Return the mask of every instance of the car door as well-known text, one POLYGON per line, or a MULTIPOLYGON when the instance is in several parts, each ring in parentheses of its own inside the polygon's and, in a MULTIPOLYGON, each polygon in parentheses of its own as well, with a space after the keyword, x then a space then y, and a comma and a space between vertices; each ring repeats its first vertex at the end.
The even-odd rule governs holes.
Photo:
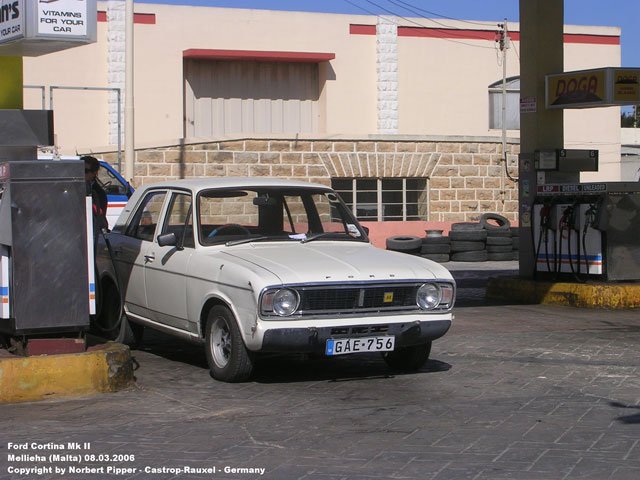
POLYGON ((148 318, 152 315, 148 312, 145 286, 145 277, 144 273, 145 265, 148 261, 148 252, 154 240, 156 231, 167 194, 167 190, 153 190, 146 194, 137 207, 130 222, 119 239, 117 245, 113 245, 112 253, 118 273, 119 282, 126 292, 125 297, 125 306, 128 312, 148 318))
POLYGON ((190 328, 188 321, 186 293, 188 264, 193 255, 195 246, 192 219, 192 198, 190 192, 173 191, 170 195, 160 230, 147 252, 145 267, 145 280, 147 304, 152 319, 160 323, 185 331, 197 332, 197 324, 190 328), (169 246, 160 246, 157 241, 157 236, 173 232, 177 239, 177 245, 169 246))

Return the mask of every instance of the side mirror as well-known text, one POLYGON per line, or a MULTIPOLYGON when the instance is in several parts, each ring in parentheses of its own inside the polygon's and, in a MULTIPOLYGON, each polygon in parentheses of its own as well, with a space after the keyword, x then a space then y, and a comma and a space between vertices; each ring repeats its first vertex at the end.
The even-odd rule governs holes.
POLYGON ((172 233, 168 233, 160 235, 157 238, 158 245, 162 247, 167 246, 177 246, 177 238, 175 232, 170 232, 172 233))

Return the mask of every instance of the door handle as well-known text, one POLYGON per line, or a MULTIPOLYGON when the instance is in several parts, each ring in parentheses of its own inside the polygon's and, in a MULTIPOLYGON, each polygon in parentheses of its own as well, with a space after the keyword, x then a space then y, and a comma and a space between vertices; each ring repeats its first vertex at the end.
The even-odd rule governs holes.
POLYGON ((145 262, 153 262, 155 260, 155 256, 152 252, 152 254, 144 255, 145 262))

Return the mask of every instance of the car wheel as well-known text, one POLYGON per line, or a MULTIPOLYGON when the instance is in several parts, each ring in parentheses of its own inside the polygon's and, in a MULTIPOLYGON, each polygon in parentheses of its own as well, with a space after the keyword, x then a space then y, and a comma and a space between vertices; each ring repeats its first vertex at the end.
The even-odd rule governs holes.
POLYGON ((103 297, 100 301, 100 312, 92 322, 91 327, 92 333, 101 338, 131 346, 135 346, 140 345, 144 331, 144 326, 130 322, 124 313, 121 308, 121 299, 118 290, 112 282, 105 282, 102 286, 100 293, 103 297))
POLYGON ((424 344, 406 347, 390 352, 386 352, 382 354, 384 359, 388 366, 395 370, 408 372, 417 370, 425 364, 429 357, 432 343, 428 342, 424 344))
POLYGON ((242 339, 239 328, 233 315, 228 308, 221 306, 214 306, 209 312, 205 329, 206 351, 207 360, 212 377, 218 380, 226 382, 242 382, 249 378, 253 369, 253 356, 246 348, 242 339))

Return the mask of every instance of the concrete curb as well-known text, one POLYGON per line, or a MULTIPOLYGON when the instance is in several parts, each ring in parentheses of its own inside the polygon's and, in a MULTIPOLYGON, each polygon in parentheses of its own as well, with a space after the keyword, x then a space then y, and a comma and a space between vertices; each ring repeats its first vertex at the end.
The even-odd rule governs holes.
POLYGON ((640 308, 640 284, 573 283, 536 281, 515 276, 490 277, 487 285, 486 298, 497 300, 508 300, 522 303, 560 305, 584 308, 621 309, 640 308))
POLYGON ((34 401, 63 396, 77 396, 97 393, 114 392, 132 385, 134 381, 132 361, 129 348, 121 344, 111 342, 86 352, 74 354, 44 355, 25 357, 0 357, 0 404, 34 401))

